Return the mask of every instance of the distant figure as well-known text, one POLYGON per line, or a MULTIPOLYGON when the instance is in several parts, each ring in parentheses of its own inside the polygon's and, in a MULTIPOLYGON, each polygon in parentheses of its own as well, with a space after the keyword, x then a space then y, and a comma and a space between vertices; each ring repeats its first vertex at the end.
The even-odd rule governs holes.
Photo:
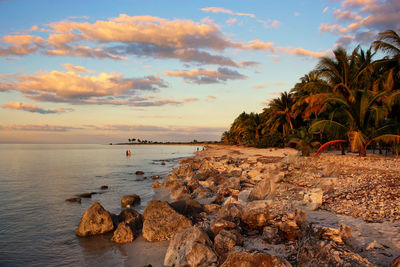
POLYGON ((126 156, 129 156, 127 157, 131 156, 131 151, 130 150, 126 150, 126 156))
POLYGON ((199 147, 197 147, 197 151, 199 151, 199 147))
POLYGON ((126 156, 129 156, 129 152, 130 151, 126 150, 126 156))

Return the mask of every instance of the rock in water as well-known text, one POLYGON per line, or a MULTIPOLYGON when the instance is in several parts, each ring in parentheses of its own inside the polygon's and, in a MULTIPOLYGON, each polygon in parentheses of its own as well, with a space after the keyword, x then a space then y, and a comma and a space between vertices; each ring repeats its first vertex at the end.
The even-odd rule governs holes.
POLYGON ((168 240, 172 238, 175 233, 183 228, 193 225, 192 224, 191 220, 182 215, 178 213, 165 201, 161 201, 151 200, 147 205, 144 211, 143 215, 144 219, 143 228, 143 237, 147 240, 151 242, 156 241, 168 240))
POLYGON ((266 267, 288 267, 293 266, 289 262, 276 256, 264 253, 254 253, 254 254, 246 252, 234 252, 228 254, 227 258, 221 267, 251 267, 255 266, 266 267))
POLYGON ((121 198, 121 206, 124 207, 130 206, 132 205, 136 205, 140 204, 141 199, 139 198, 141 197, 135 194, 130 194, 132 195, 126 195, 121 198))
POLYGON ((102 234, 113 230, 113 224, 112 219, 110 213, 103 208, 98 202, 94 202, 91 207, 87 210, 83 214, 80 222, 76 230, 76 234, 79 236, 86 236, 102 234))
POLYGON ((114 231, 113 236, 111 240, 114 242, 119 243, 125 243, 132 242, 137 236, 137 235, 136 231, 133 231, 129 224, 125 223, 126 222, 121 222, 118 226, 116 230, 114 231))
POLYGON ((256 184, 256 185, 250 193, 248 197, 248 198, 250 201, 257 200, 262 200, 275 191, 275 185, 271 178, 265 178, 256 184))
POLYGON ((217 262, 217 256, 211 247, 212 243, 206 234, 197 227, 193 226, 178 231, 170 243, 164 259, 164 265, 169 266, 186 266, 207 267, 212 265, 217 262))
POLYGON ((120 222, 124 222, 129 225, 132 229, 134 229, 138 230, 142 228, 143 222, 143 217, 140 213, 133 209, 129 208, 124 210, 118 215, 118 221, 120 222))
POLYGON ((136 171, 135 174, 138 175, 144 175, 144 172, 142 171, 136 171))
POLYGON ((74 202, 81 203, 81 198, 79 197, 74 197, 66 199, 66 201, 70 202, 74 202))

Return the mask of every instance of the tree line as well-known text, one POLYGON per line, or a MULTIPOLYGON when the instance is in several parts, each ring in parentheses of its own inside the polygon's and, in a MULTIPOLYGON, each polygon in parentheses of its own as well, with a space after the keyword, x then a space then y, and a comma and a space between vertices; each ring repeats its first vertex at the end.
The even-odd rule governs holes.
POLYGON ((236 144, 259 147, 281 147, 295 144, 306 156, 319 147, 319 152, 328 147, 334 145, 342 148, 342 152, 347 149, 365 156, 368 148, 377 149, 387 145, 398 155, 400 148, 400 37, 398 31, 388 30, 379 34, 377 38, 365 52, 359 45, 352 51, 347 51, 342 47, 336 48, 333 52, 333 57, 322 57, 314 69, 300 79, 289 92, 284 92, 278 97, 271 100, 268 106, 260 113, 248 113, 244 112, 235 119, 229 130, 223 133, 222 142, 229 144, 236 144), (377 53, 381 53, 383 57, 379 59, 374 59, 377 53))

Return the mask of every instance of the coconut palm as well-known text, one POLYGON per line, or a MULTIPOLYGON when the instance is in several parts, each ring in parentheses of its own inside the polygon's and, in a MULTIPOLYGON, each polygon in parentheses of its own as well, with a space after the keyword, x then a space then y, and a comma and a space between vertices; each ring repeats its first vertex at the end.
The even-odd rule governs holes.
POLYGON ((270 127, 271 131, 275 131, 281 129, 284 136, 286 136, 290 131, 294 129, 293 122, 297 114, 294 112, 293 107, 295 103, 294 99, 292 94, 284 92, 277 98, 272 100, 269 105, 270 109, 270 116, 266 123, 267 127, 270 127))

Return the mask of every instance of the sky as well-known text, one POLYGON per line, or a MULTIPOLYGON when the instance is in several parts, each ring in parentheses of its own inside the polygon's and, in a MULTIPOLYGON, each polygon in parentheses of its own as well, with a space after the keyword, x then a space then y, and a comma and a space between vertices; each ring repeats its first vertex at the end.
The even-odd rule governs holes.
POLYGON ((390 29, 400 29, 400 0, 359 0, 213 1, 183 1, 87 0, 83 1, 25 0, 0 0, 0 143, 108 143, 125 142, 132 138, 160 141, 220 140, 221 134, 228 129, 235 118, 242 112, 261 112, 271 100, 284 91, 289 91, 299 79, 315 67, 320 57, 332 55, 332 50, 339 46, 352 50, 359 44, 367 48, 380 32, 390 29))

